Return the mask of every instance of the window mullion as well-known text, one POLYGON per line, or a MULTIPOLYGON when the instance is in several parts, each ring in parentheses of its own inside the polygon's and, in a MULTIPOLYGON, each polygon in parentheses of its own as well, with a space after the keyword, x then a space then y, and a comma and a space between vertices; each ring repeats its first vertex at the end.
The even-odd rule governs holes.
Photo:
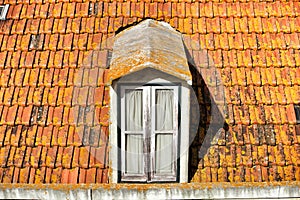
POLYGON ((149 159, 151 163, 150 164, 150 181, 154 178, 155 162, 155 120, 156 122, 155 113, 155 87, 151 87, 151 91, 150 89, 151 95, 151 112, 149 115, 151 118, 150 134, 149 137, 151 141, 150 142, 150 150, 149 154, 150 158, 149 159))
POLYGON ((173 113, 174 131, 173 136, 173 171, 174 169, 173 173, 176 174, 177 168, 177 158, 178 148, 177 150, 178 144, 178 118, 179 114, 178 112, 179 96, 178 87, 174 87, 173 89, 174 93, 173 108, 174 112, 173 113))
POLYGON ((151 176, 151 134, 151 122, 152 124, 151 117, 151 87, 148 86, 144 87, 145 98, 145 102, 144 106, 145 108, 145 112, 144 114, 145 118, 144 123, 145 121, 145 126, 144 132, 145 130, 144 137, 145 135, 144 143, 145 147, 144 145, 145 171, 145 173, 147 177, 148 182, 151 176))
POLYGON ((121 90, 121 96, 124 98, 121 98, 121 142, 121 164, 122 178, 125 174, 125 153, 126 155, 125 148, 125 116, 126 118, 125 113, 125 88, 122 87, 121 90))

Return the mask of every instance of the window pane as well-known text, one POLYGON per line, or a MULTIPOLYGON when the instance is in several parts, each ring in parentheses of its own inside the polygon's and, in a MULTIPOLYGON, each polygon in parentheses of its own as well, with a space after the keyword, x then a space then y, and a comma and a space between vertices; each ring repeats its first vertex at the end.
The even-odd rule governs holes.
POLYGON ((173 153, 173 135, 171 134, 158 134, 156 135, 155 148, 155 173, 158 174, 168 174, 172 173, 172 169, 173 153))
POLYGON ((141 135, 126 135, 125 152, 126 150, 125 165, 125 172, 131 174, 143 174, 144 163, 143 158, 143 136, 141 135))
POLYGON ((129 131, 142 131, 143 127, 143 99, 142 90, 126 90, 126 98, 125 96, 126 102, 126 130, 129 131))
POLYGON ((173 102, 174 104, 173 90, 163 89, 158 89, 160 90, 156 90, 155 103, 156 104, 155 109, 155 129, 159 131, 162 130, 173 130, 173 102))

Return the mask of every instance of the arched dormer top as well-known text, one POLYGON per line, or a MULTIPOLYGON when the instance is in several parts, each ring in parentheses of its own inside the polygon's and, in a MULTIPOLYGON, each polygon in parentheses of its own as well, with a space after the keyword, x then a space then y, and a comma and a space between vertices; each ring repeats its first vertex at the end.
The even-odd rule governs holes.
POLYGON ((110 67, 109 81, 112 81, 121 77, 146 68, 152 68, 174 76, 191 84, 192 80, 192 77, 189 70, 188 62, 181 34, 175 30, 168 24, 164 22, 160 22, 148 19, 135 26, 123 31, 116 36, 113 51, 110 67))

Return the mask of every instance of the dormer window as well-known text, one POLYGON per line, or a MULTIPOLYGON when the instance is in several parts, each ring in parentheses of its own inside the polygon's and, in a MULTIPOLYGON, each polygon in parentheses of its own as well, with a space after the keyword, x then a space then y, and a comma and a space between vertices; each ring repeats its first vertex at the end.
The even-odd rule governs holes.
POLYGON ((6 5, 0 5, 0 20, 6 20, 7 12, 8 12, 9 4, 4 4, 6 5))
POLYGON ((188 182, 188 155, 190 132, 190 97, 192 89, 190 85, 192 80, 181 34, 172 29, 168 24, 151 20, 146 20, 138 25, 118 34, 115 41, 111 61, 109 78, 112 83, 110 94, 111 112, 110 119, 111 123, 110 128, 111 132, 110 139, 111 150, 110 157, 112 170, 111 183, 126 182, 142 182, 146 183, 161 182, 188 182))

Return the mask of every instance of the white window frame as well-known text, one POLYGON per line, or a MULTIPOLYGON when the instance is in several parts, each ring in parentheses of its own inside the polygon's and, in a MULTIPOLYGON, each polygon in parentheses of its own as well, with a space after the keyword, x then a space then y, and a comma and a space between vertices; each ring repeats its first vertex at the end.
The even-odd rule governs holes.
POLYGON ((173 168, 173 173, 168 175, 157 175, 154 173, 155 169, 155 155, 152 155, 151 158, 153 161, 150 165, 150 173, 151 181, 155 182, 164 181, 176 181, 178 172, 177 169, 177 164, 178 142, 178 118, 179 120, 178 104, 180 104, 179 99, 179 86, 151 86, 151 105, 152 109, 151 114, 151 129, 150 133, 154 138, 151 138, 150 144, 151 150, 151 154, 155 154, 155 139, 156 134, 162 133, 166 133, 166 131, 156 131, 155 128, 155 106, 152 105, 155 104, 155 90, 162 89, 170 89, 174 91, 173 108, 173 123, 174 121, 173 130, 168 132, 172 134, 173 134, 173 159, 172 157, 173 163, 172 162, 173 168))
POLYGON ((6 20, 6 16, 9 8, 9 4, 4 4, 6 5, 0 5, 1 8, 3 8, 2 12, 0 14, 0 20, 6 20))
POLYGON ((128 182, 173 182, 177 180, 177 163, 178 141, 178 119, 179 115, 178 111, 179 97, 179 86, 166 86, 168 85, 160 86, 151 85, 143 86, 134 86, 122 85, 120 88, 120 94, 122 98, 120 99, 121 129, 121 181, 128 182), (155 130, 155 93, 158 89, 163 89, 172 90, 174 94, 173 105, 173 130, 167 131, 159 131, 155 130), (125 96, 125 90, 143 90, 143 125, 144 129, 140 132, 134 131, 134 133, 130 131, 125 130, 126 118, 126 113, 125 109, 126 105, 125 96), (125 138, 127 134, 139 134, 143 134, 143 138, 144 169, 144 173, 139 175, 135 174, 129 174, 125 172, 125 160, 126 156, 125 143, 126 139, 125 138), (155 151, 155 140, 156 134, 160 134, 162 133, 169 134, 173 134, 172 149, 173 154, 172 161, 172 174, 155 174, 155 162, 156 158, 155 151))
MULTIPOLYGON (((118 101, 119 96, 118 87, 123 84, 137 84, 142 85, 146 83, 151 84, 163 85, 167 85, 173 83, 180 83, 180 96, 179 94, 180 102, 180 118, 181 120, 179 130, 180 133, 178 139, 178 151, 179 163, 177 163, 177 167, 178 178, 177 182, 182 183, 188 183, 188 171, 189 145, 190 123, 190 95, 191 89, 189 85, 184 81, 170 77, 162 78, 156 78, 150 74, 145 77, 141 79, 139 76, 135 76, 134 83, 132 77, 129 81, 125 79, 126 81, 120 80, 113 83, 110 87, 110 133, 109 138, 110 150, 109 154, 110 166, 109 183, 118 183, 121 181, 120 176, 121 178, 120 167, 121 163, 120 156, 119 142, 118 133, 119 135, 118 118, 119 113, 118 106, 119 102, 118 101)), ((161 77, 165 76, 162 73, 161 77)))
MULTIPOLYGON (((148 179, 146 174, 147 168, 148 163, 145 154, 147 150, 145 149, 146 145, 146 137, 147 137, 146 133, 146 129, 143 130, 139 133, 131 133, 130 131, 126 131, 125 128, 126 119, 125 102, 125 90, 129 89, 130 90, 141 90, 143 91, 143 110, 147 110, 148 108, 149 103, 147 97, 147 95, 144 95, 145 92, 149 92, 145 88, 141 87, 129 86, 124 86, 126 87, 121 87, 121 97, 121 148, 121 173, 122 181, 135 181, 133 182, 140 181, 144 182, 148 179), (143 148, 144 158, 144 173, 140 175, 132 174, 125 173, 125 157, 126 152, 125 147, 125 140, 126 134, 143 134, 143 142, 144 150, 143 148)), ((145 115, 143 115, 143 127, 145 128, 147 127, 145 117, 145 115)))

